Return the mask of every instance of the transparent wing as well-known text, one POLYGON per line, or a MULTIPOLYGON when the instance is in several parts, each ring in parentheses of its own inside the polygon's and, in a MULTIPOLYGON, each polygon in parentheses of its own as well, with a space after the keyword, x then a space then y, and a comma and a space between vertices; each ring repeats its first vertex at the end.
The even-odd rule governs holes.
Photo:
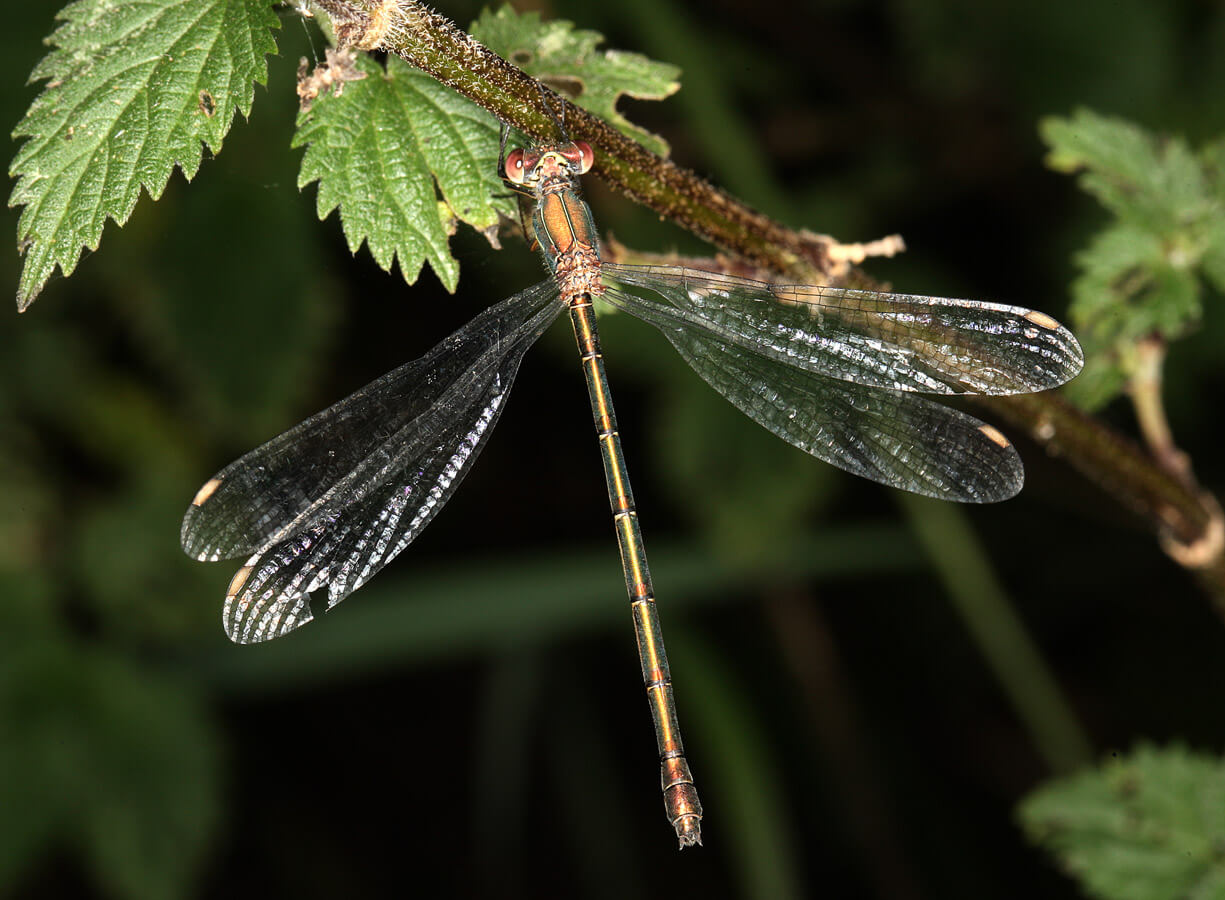
POLYGON ((998 395, 1041 391, 1066 382, 1080 370, 1084 356, 1073 334, 1049 316, 1025 308, 978 301, 875 292, 806 285, 780 285, 678 267, 603 264, 606 285, 616 288, 607 298, 614 305, 663 329, 696 329, 721 341, 799 369, 835 379, 894 390, 947 394, 969 393, 998 395))
POLYGON ((483 312, 424 356, 397 369, 234 462, 205 484, 184 517, 181 538, 186 553, 204 560, 251 554, 228 589, 223 617, 231 640, 245 643, 275 638, 312 619, 307 594, 327 586, 329 608, 362 585, 407 545, 448 500, 492 430, 525 352, 565 307, 552 282, 544 282, 483 312))
POLYGON ((771 359, 731 347, 697 329, 673 329, 663 331, 690 366, 745 414, 792 445, 849 472, 883 484, 942 499, 982 503, 1000 501, 1013 496, 1023 487, 1023 466, 1015 449, 999 431, 961 412, 914 395, 868 387, 810 372, 791 370, 787 378, 780 378, 781 365, 771 359))

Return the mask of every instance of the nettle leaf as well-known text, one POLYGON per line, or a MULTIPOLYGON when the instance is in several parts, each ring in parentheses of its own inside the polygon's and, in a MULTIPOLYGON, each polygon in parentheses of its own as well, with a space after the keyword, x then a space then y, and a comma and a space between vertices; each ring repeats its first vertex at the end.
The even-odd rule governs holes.
MULTIPOLYGON (((427 260, 445 287, 454 291, 459 275, 458 263, 449 253, 449 240, 459 221, 492 235, 500 217, 516 218, 518 212, 497 171, 499 125, 491 115, 393 56, 388 58, 385 70, 365 57, 358 57, 346 77, 343 92, 333 96, 319 95, 301 115, 293 146, 307 146, 298 186, 319 181, 317 208, 321 219, 337 208, 350 250, 356 253, 365 241, 378 264, 387 271, 397 262, 406 280, 412 283, 427 260)), ((634 54, 594 50, 603 37, 593 32, 575 31, 571 22, 542 22, 536 13, 520 16, 508 7, 496 13, 487 12, 473 25, 472 34, 534 75, 578 96, 576 102, 661 153, 667 144, 626 122, 614 109, 622 94, 657 100, 676 91, 678 70, 634 54)))
POLYGON ((1087 409, 1098 409, 1125 387, 1136 360, 1134 349, 1138 342, 1155 334, 1171 341, 1185 334, 1202 317, 1201 290, 1193 270, 1171 263, 1164 243, 1157 235, 1127 224, 1113 224, 1094 237, 1088 249, 1076 256, 1082 272, 1072 283, 1071 316, 1074 330, 1082 344, 1087 359, 1084 372, 1067 387, 1070 397, 1087 409))
POLYGON ((1030 839, 1053 853, 1090 895, 1109 900, 1168 900, 1225 896, 1225 764, 1219 758, 1193 753, 1178 745, 1163 749, 1142 744, 1129 756, 1107 762, 1099 769, 1050 782, 1023 801, 1017 813, 1030 839))
POLYGON ((55 48, 35 68, 30 81, 48 81, 12 136, 27 138, 12 163, 9 174, 18 180, 8 203, 24 207, 18 227, 19 250, 26 256, 17 296, 19 310, 28 307, 58 266, 65 276, 74 270, 83 248, 96 249, 108 217, 122 225, 132 213, 142 188, 157 200, 176 165, 190 181, 200 166, 203 144, 216 155, 237 111, 249 114, 256 83, 267 82, 265 55, 277 50, 271 31, 280 24, 267 0, 81 0, 64 8, 56 17, 63 22, 47 41, 55 48))
POLYGON ((1045 118, 1040 132, 1051 148, 1046 163, 1060 172, 1079 173, 1078 184, 1101 201, 1116 217, 1076 259, 1082 271, 1074 283, 1070 318, 1087 354, 1085 372, 1068 387, 1071 395, 1087 408, 1099 407, 1125 387, 1134 370, 1136 342, 1155 336, 1171 342, 1197 327, 1202 313, 1202 277, 1225 285, 1225 186, 1222 182, 1222 147, 1213 144, 1196 154, 1180 138, 1162 139, 1131 123, 1082 110, 1067 118, 1045 118))
POLYGON ((1167 230, 1203 216, 1213 205, 1199 161, 1182 138, 1161 138, 1126 120, 1102 116, 1082 108, 1069 118, 1049 117, 1040 122, 1040 133, 1051 149, 1045 161, 1051 169, 1069 174, 1080 172, 1078 183, 1119 217, 1152 230, 1167 230))
POLYGON ((318 180, 317 210, 321 220, 338 207, 348 245, 355 254, 365 240, 378 264, 388 272, 396 259, 407 282, 414 282, 427 259, 445 287, 455 290, 460 270, 448 247, 457 219, 483 231, 496 227, 500 214, 513 218, 516 209, 497 172, 499 125, 490 114, 395 57, 388 57, 386 71, 370 59, 358 57, 355 67, 367 77, 347 83, 339 96, 321 96, 308 111, 301 114, 293 146, 307 146, 298 180, 299 188, 318 180))
MULTIPOLYGON (((1205 234, 1205 249, 1203 257, 1203 270, 1206 277, 1214 284, 1218 291, 1225 292, 1225 212, 1216 216, 1205 234)), ((1214 189, 1216 203, 1218 210, 1225 211, 1225 137, 1206 145, 1200 153, 1210 183, 1214 189)))
POLYGON ((670 148, 663 139, 632 124, 616 111, 616 103, 622 95, 643 99, 661 100, 679 90, 679 67, 651 60, 639 54, 612 50, 599 51, 595 47, 605 39, 598 32, 574 29, 573 23, 563 20, 541 21, 539 13, 531 12, 520 15, 507 5, 495 12, 486 9, 470 29, 472 35, 488 47, 533 76, 566 94, 578 105, 609 122, 620 131, 658 154, 666 156, 670 148))

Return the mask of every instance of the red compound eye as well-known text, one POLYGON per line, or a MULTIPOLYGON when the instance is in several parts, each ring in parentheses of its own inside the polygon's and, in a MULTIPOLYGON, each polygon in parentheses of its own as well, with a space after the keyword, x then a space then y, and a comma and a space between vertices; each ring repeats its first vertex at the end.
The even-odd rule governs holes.
POLYGON ((594 152, 590 145, 585 142, 576 142, 575 146, 580 152, 579 174, 583 174, 589 171, 592 167, 594 163, 594 152))
POLYGON ((507 156, 505 162, 505 173, 507 180, 515 184, 523 184, 526 176, 524 164, 524 149, 514 149, 507 156))
POLYGON ((575 142, 559 149, 560 154, 576 169, 578 174, 583 174, 590 170, 594 161, 594 154, 590 145, 584 142, 575 142))

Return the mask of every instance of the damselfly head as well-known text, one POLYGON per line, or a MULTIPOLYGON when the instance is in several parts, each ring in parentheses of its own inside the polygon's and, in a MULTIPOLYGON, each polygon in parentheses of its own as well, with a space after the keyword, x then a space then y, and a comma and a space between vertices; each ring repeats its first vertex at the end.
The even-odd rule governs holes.
POLYGON ((512 184, 523 184, 533 182, 548 174, 548 168, 565 168, 575 175, 581 175, 590 170, 594 161, 594 154, 590 145, 584 142, 571 142, 563 144, 524 149, 520 148, 514 149, 507 155, 505 163, 505 176, 512 184))

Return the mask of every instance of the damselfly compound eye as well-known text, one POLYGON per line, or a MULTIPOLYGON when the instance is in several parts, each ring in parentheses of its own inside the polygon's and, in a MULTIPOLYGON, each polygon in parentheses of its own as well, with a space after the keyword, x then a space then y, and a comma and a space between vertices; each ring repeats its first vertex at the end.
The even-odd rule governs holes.
POLYGON ((590 170, 594 161, 594 154, 590 145, 584 142, 575 142, 557 149, 558 151, 576 171, 580 176, 590 170))
POLYGON ((505 173, 507 180, 515 184, 523 184, 525 180, 524 157, 524 149, 515 149, 510 152, 506 158, 505 163, 505 173))
POLYGON ((594 152, 590 145, 585 142, 576 142, 574 145, 579 152, 580 156, 578 166, 578 174, 584 174, 590 170, 594 162, 594 152))

